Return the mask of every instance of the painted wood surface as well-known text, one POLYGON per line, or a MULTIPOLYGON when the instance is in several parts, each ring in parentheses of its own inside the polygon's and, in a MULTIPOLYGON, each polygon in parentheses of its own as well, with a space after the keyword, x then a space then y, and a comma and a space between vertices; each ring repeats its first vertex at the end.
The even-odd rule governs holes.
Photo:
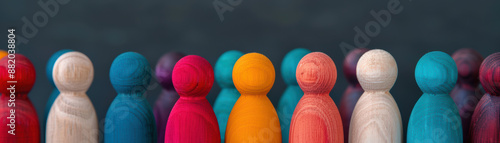
POLYGON ((73 50, 65 49, 63 50, 58 51, 52 55, 47 63, 46 68, 46 75, 49 81, 54 87, 54 88, 49 97, 46 104, 45 109, 45 114, 44 116, 46 122, 48 115, 48 114, 50 110, 53 103, 57 97, 60 93, 60 91, 56 88, 52 77, 53 69, 55 63, 58 58, 65 53, 70 52, 73 50))
POLYGON ((460 115, 457 106, 449 94, 456 84, 458 72, 455 62, 448 54, 438 51, 434 51, 428 53, 421 57, 416 66, 415 73, 415 79, 423 94, 417 102, 414 107, 411 114, 408 125, 407 140, 408 143, 434 142, 447 143, 463 143, 463 138, 462 127, 460 115))
POLYGON ((303 57, 298 64, 296 72, 296 79, 304 94, 295 108, 290 127, 290 132, 289 139, 290 143, 306 143, 310 142, 319 143, 340 143, 344 142, 342 120, 336 105, 329 95, 336 82, 337 76, 337 71, 334 61, 327 55, 320 52, 313 52, 303 57))
POLYGON ((340 103, 339 110, 342 120, 343 129, 344 133, 344 142, 347 143, 349 135, 349 127, 352 113, 357 102, 359 98, 360 98, 364 91, 358 81, 356 75, 356 68, 359 58, 369 49, 362 48, 358 48, 350 51, 347 55, 343 63, 343 69, 344 77, 348 80, 348 85, 344 92, 340 103))
POLYGON ((96 113, 92 104, 86 93, 93 80, 94 74, 93 64, 87 56, 79 52, 67 52, 59 57, 56 61, 53 68, 53 80, 56 86, 61 93, 54 102, 48 116, 46 128, 46 143, 60 143, 64 142, 79 143, 98 143, 98 127, 96 113))
POLYGON ((216 99, 214 103, 214 111, 218 121, 221 138, 221 141, 224 142, 225 132, 228 119, 232 109, 234 105, 240 96, 240 93, 236 89, 233 82, 232 75, 233 67, 236 62, 243 54, 241 51, 232 50, 224 53, 220 56, 215 65, 215 79, 221 88, 221 90, 216 99))
POLYGON ((258 53, 248 53, 239 58, 233 69, 233 81, 236 88, 240 93, 241 95, 235 104, 229 117, 226 130, 225 141, 227 143, 258 142, 281 143, 281 132, 279 120, 277 113, 267 96, 275 81, 275 70, 273 65, 267 57, 258 53))
POLYGON ((165 138, 165 142, 172 143, 221 143, 219 128, 215 114, 206 97, 213 85, 214 79, 214 73, 212 67, 208 61, 201 57, 196 55, 188 55, 179 60, 176 64, 173 70, 172 80, 174 87, 180 96, 179 100, 177 101, 172 110, 167 124, 165 138))
POLYGON ((151 69, 146 58, 139 54, 134 52, 127 52, 121 54, 115 58, 111 66, 109 75, 111 83, 115 90, 118 94, 113 101, 108 109, 106 116, 104 127, 104 142, 109 143, 133 142, 142 143, 156 143, 157 137, 155 121, 151 106, 145 98, 145 93, 150 82, 151 78, 151 69))
POLYGON ((480 82, 484 89, 486 93, 481 99, 477 105, 471 120, 470 133, 471 141, 480 143, 487 142, 500 142, 500 52, 492 54, 485 59, 484 60, 480 67, 480 71, 479 76, 480 82))
POLYGON ((14 78, 9 78, 9 73, 8 69, 9 65, 9 58, 5 57, 0 60, 0 81, 2 81, 0 84, 0 91, 2 94, 0 97, 0 123, 2 124, 0 127, 0 142, 9 143, 34 143, 40 142, 40 129, 38 117, 35 109, 28 96, 29 93, 35 83, 36 75, 34 66, 28 58, 20 54, 15 54, 15 69, 14 78), (17 83, 9 83, 6 81, 17 81, 17 83), (11 86, 15 87, 10 91, 11 86), (13 94, 10 92, 12 91, 16 92, 13 94))
POLYGON ((153 111, 155 117, 157 133, 157 142, 161 143, 165 141, 165 130, 170 113, 172 109, 179 97, 173 86, 172 79, 172 75, 173 69, 178 60, 185 56, 184 54, 176 52, 170 52, 163 55, 157 62, 155 72, 156 78, 161 86, 162 90, 156 101, 154 106, 153 111))
POLYGON ((8 55, 7 51, 1 50, 0 51, 0 59, 8 55))
POLYGON ((299 101, 304 94, 298 85, 296 78, 296 69, 298 64, 302 58, 306 55, 312 51, 302 48, 296 48, 286 54, 282 62, 281 67, 281 75, 287 86, 280 99, 278 105, 277 111, 280 121, 281 128, 282 134, 282 141, 285 143, 289 143, 289 135, 290 125, 293 113, 299 101))
POLYGON ((483 95, 483 93, 478 86, 479 84, 479 69, 481 64, 484 59, 479 53, 472 49, 466 48, 456 51, 452 56, 457 66, 458 73, 458 77, 457 82, 454 88, 450 94, 458 108, 460 115, 462 123, 463 137, 464 142, 470 142, 469 130, 473 113, 477 104, 483 95))
POLYGON ((395 60, 390 53, 380 49, 375 49, 369 51, 362 55, 357 64, 356 69, 357 78, 365 92, 362 95, 357 102, 352 115, 349 132, 349 142, 354 143, 397 143, 403 141, 402 130, 402 123, 399 109, 393 97, 389 92, 396 80, 398 73, 397 65, 395 60))

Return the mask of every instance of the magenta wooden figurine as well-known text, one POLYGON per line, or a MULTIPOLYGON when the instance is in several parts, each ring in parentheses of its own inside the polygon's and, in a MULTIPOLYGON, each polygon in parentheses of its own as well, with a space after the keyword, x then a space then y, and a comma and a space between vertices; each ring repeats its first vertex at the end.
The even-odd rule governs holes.
POLYGON ((180 97, 174 106, 171 112, 167 123, 165 137, 165 142, 172 143, 221 143, 221 138, 218 123, 214 112, 206 97, 212 87, 214 80, 214 75, 212 67, 208 61, 199 56, 193 55, 189 55, 179 60, 174 67, 172 75, 172 81, 175 89, 180 96, 180 97))

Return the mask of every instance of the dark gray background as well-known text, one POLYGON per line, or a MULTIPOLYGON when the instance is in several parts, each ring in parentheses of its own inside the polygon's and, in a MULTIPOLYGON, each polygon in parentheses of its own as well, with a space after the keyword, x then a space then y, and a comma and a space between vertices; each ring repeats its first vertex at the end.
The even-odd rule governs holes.
MULTIPOLYGON (((331 96, 338 106, 347 83, 342 73, 342 63, 345 56, 338 44, 344 41, 353 45, 354 29, 355 25, 363 29, 366 23, 375 19, 369 14, 371 10, 378 11, 387 8, 388 0, 351 0, 329 1, 287 0, 242 0, 241 4, 233 7, 234 11, 224 13, 225 20, 221 22, 212 4, 213 0, 178 0, 174 1, 156 0, 71 0, 67 5, 60 5, 58 13, 48 21, 28 43, 20 45, 16 50, 31 59, 36 68, 37 74, 36 82, 29 96, 37 110, 42 128, 42 138, 44 138, 44 107, 53 88, 45 75, 46 62, 53 53, 61 49, 71 49, 83 52, 93 61, 95 70, 95 80, 87 93, 95 106, 99 121, 103 120, 109 106, 116 94, 109 80, 109 69, 113 59, 121 53, 129 51, 135 51, 145 56, 153 68, 159 56, 170 51, 178 51, 202 56, 214 65, 218 57, 225 51, 235 49, 244 52, 258 52, 268 56, 273 63, 277 73, 275 85, 268 95, 275 107, 285 87, 279 69, 282 59, 287 52, 294 48, 301 47, 323 52, 331 56, 337 66, 339 77, 332 91, 331 96)), ((380 34, 372 38, 367 48, 380 48, 392 53, 398 64, 399 76, 391 92, 400 108, 406 137, 406 127, 412 108, 422 93, 414 81, 414 68, 419 58, 427 52, 437 50, 451 54, 457 49, 467 47, 477 50, 485 57, 499 51, 500 43, 500 1, 485 0, 473 1, 442 0, 438 1, 428 0, 401 0, 402 12, 393 16, 389 25, 381 30, 380 34)), ((24 16, 32 21, 33 14, 42 10, 35 0, 1 0, 0 5, 2 31, 10 27, 18 28, 18 35, 21 34, 22 18, 24 16)), ((159 94, 160 86, 149 91, 147 99, 152 105, 159 94)), ((220 89, 216 83, 207 97, 210 103, 214 101, 220 89)))

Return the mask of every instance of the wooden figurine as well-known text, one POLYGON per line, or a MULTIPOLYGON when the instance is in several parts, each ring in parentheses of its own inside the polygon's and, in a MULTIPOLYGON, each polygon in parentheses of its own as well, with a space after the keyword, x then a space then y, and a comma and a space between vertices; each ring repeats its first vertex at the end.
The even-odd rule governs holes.
POLYGON ((60 93, 60 92, 55 86, 52 76, 53 72, 53 68, 56 61, 59 57, 65 53, 70 52, 73 50, 64 49, 66 50, 62 50, 58 51, 51 56, 46 66, 46 75, 49 81, 54 87, 53 91, 52 92, 49 97, 45 107, 45 113, 44 117, 46 121, 47 120, 48 114, 51 108, 53 103, 60 93))
POLYGON ((134 52, 125 52, 115 58, 111 66, 109 75, 111 83, 118 94, 111 104, 107 112, 104 127, 104 142, 109 143, 133 142, 142 143, 155 143, 157 138, 155 121, 151 106, 145 98, 145 93, 150 82, 151 78, 151 69, 146 58, 139 54, 134 52))
POLYGON ((0 123, 2 124, 0 127, 0 142, 7 143, 36 143, 40 142, 40 128, 37 113, 33 105, 28 97, 28 94, 34 85, 36 77, 35 68, 29 59, 20 54, 15 54, 14 62, 9 58, 5 57, 0 60, 0 81, 2 81, 0 85, 0 91, 2 94, 0 97, 0 123), (11 74, 10 73, 12 65, 15 65, 15 73, 11 74))
POLYGON ((221 88, 221 90, 214 103, 214 111, 218 121, 221 138, 221 141, 224 142, 225 132, 228 119, 231 111, 234 105, 240 96, 240 93, 236 89, 233 82, 232 75, 233 67, 236 62, 243 54, 241 51, 232 50, 224 53, 220 56, 215 65, 215 79, 221 88))
POLYGON ((53 68, 53 80, 56 86, 61 93, 54 102, 48 116, 46 130, 46 143, 98 143, 98 127, 96 113, 92 104, 86 93, 93 80, 94 74, 93 64, 87 56, 79 52, 67 52, 59 57, 56 61, 53 68))
POLYGON ((248 53, 239 58, 235 64, 232 72, 234 85, 241 95, 234 106, 229 117, 226 130, 225 141, 227 143, 256 142, 282 143, 280 124, 278 116, 270 100, 268 99, 267 94, 273 86, 275 79, 275 72, 274 67, 270 60, 264 55, 257 53, 248 53))
POLYGON ((156 65, 156 69, 155 74, 158 81, 162 88, 162 90, 156 101, 154 106, 153 111, 155 117, 157 132, 157 142, 162 143, 166 140, 164 138, 165 130, 170 113, 174 105, 179 98, 179 96, 175 90, 173 86, 172 79, 172 72, 174 67, 178 60, 185 56, 184 54, 176 52, 170 52, 163 55, 158 61, 156 65))
POLYGON ((343 73, 349 84, 344 92, 340 103, 339 110, 342 120, 343 129, 344 133, 344 142, 347 143, 349 136, 349 127, 352 113, 356 104, 358 100, 364 92, 359 83, 356 76, 356 68, 359 58, 369 49, 362 48, 358 48, 349 52, 345 58, 343 65, 343 73))
POLYGON ((200 56, 192 55, 188 55, 179 60, 174 67, 172 75, 172 81, 175 89, 181 97, 179 99, 175 104, 172 110, 167 124, 165 138, 165 142, 170 143, 221 143, 219 128, 215 114, 206 97, 211 89, 214 81, 214 75, 212 67, 209 62, 200 56))
POLYGON ((394 99, 389 91, 393 86, 396 80, 398 72, 397 65, 395 60, 390 53, 380 49, 376 49, 368 51, 362 55, 357 64, 356 69, 357 78, 364 91, 365 91, 359 99, 352 114, 349 132, 349 142, 354 143, 387 143, 392 142, 394 143, 403 141, 402 134, 402 123, 399 109, 394 99))
POLYGON ((500 142, 500 51, 487 57, 482 63, 480 67, 479 80, 486 93, 481 99, 477 105, 471 120, 470 133, 471 141, 480 143, 487 142, 500 142))
POLYGON ((423 94, 414 106, 409 120, 407 136, 407 142, 410 143, 433 142, 446 143, 463 143, 462 126, 460 116, 457 106, 449 94, 456 84, 457 78, 457 67, 453 59, 448 54, 438 51, 430 52, 421 57, 416 66, 415 73, 415 78, 418 85, 423 92, 423 94))
POLYGON ((299 101, 304 94, 298 85, 295 74, 297 66, 300 60, 307 54, 311 52, 310 50, 302 48, 296 48, 286 54, 283 60, 281 65, 281 69, 282 77, 287 85, 287 87, 281 97, 278 106, 277 111, 280 121, 281 128, 282 134, 282 141, 286 143, 290 141, 288 139, 289 137, 290 124, 292 117, 293 113, 299 101))
POLYGON ((306 143, 310 142, 319 143, 340 143, 344 142, 342 120, 336 105, 329 95, 330 92, 334 86, 337 78, 337 71, 334 61, 327 55, 320 52, 313 52, 303 57, 298 64, 296 74, 296 78, 301 89, 303 90, 304 94, 295 108, 290 127, 290 135, 289 139, 290 143, 306 143))
POLYGON ((457 82, 454 88, 450 94, 458 108, 460 115, 462 123, 463 137, 463 141, 467 143, 470 142, 469 129, 471 122, 472 116, 477 104, 483 95, 483 93, 478 86, 479 84, 479 69, 481 64, 484 59, 479 53, 472 49, 464 48, 466 49, 461 49, 455 52, 452 56, 457 66, 458 72, 458 77, 457 82))

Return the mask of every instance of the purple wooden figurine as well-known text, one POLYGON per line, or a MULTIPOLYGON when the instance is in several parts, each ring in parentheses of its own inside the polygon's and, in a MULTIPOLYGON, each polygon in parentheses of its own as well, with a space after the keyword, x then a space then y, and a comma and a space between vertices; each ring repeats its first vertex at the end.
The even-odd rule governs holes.
POLYGON ((156 122, 157 130, 158 133, 157 140, 159 143, 165 141, 164 137, 165 133, 165 130, 170 113, 174 105, 179 98, 179 96, 175 90, 173 86, 172 79, 172 72, 175 65, 181 58, 185 56, 184 54, 176 52, 170 52, 163 55, 158 61, 155 72, 157 79, 159 83, 163 88, 161 93, 156 101, 154 108, 154 114, 156 122))

